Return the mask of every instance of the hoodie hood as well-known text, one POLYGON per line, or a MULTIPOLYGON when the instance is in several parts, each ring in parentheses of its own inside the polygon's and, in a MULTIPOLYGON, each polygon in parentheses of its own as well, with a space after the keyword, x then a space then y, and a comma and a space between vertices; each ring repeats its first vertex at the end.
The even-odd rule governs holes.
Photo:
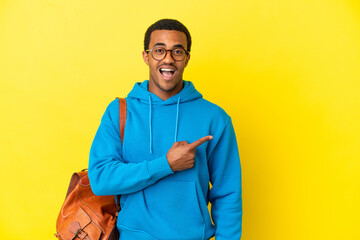
POLYGON ((160 104, 164 105, 168 105, 177 104, 179 98, 181 98, 180 103, 181 103, 193 100, 199 98, 203 98, 202 94, 197 91, 194 86, 192 82, 183 80, 183 85, 184 83, 183 89, 177 94, 171 97, 164 101, 161 98, 154 94, 148 91, 148 88, 149 80, 147 80, 143 82, 137 82, 134 86, 130 93, 129 93, 127 97, 129 98, 133 98, 138 99, 142 102, 146 104, 150 104, 149 98, 149 94, 151 98, 151 104, 156 105, 160 104))
POLYGON ((153 142, 152 136, 152 107, 156 107, 158 105, 172 105, 177 104, 177 108, 176 115, 174 121, 175 126, 174 141, 175 142, 177 141, 178 125, 179 118, 180 112, 180 104, 186 102, 194 100, 203 97, 201 93, 196 90, 192 82, 183 80, 183 89, 177 94, 165 100, 165 101, 156 95, 148 91, 149 79, 144 81, 135 83, 134 87, 130 92, 127 97, 130 98, 138 99, 141 103, 149 105, 149 125, 150 145, 149 143, 150 148, 149 150, 151 155, 153 142))

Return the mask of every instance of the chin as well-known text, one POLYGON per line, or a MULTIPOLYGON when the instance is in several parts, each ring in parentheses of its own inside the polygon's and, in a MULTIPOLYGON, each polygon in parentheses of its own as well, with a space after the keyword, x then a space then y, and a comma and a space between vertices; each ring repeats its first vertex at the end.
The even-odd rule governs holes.
POLYGON ((176 85, 173 85, 169 86, 161 86, 161 87, 163 91, 169 92, 173 91, 176 87, 176 85))
POLYGON ((175 80, 171 80, 171 81, 161 79, 160 84, 161 88, 165 89, 163 90, 168 90, 168 91, 172 90, 178 86, 181 83, 175 80))

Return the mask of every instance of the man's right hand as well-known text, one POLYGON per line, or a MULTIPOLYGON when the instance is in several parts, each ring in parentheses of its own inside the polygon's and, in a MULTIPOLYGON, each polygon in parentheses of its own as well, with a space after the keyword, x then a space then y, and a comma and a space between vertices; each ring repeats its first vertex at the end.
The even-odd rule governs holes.
POLYGON ((210 135, 203 137, 190 144, 185 141, 177 142, 174 143, 172 147, 168 151, 166 156, 169 164, 173 172, 185 170, 193 167, 195 159, 196 148, 205 142, 211 140, 213 137, 210 135))

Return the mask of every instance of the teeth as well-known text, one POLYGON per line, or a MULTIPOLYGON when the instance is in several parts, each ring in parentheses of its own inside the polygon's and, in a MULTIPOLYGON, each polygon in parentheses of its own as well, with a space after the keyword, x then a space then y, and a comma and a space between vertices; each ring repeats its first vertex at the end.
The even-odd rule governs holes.
POLYGON ((160 69, 162 71, 166 71, 170 72, 171 71, 175 71, 172 69, 162 69, 164 68, 160 69))

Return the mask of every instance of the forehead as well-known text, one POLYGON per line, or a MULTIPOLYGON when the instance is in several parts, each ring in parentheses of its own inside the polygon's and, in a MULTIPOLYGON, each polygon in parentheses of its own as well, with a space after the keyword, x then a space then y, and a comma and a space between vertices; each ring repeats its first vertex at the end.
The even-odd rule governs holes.
POLYGON ((150 38, 149 48, 152 48, 155 44, 160 43, 162 43, 166 45, 164 46, 170 47, 181 44, 186 50, 187 48, 187 41, 185 33, 175 30, 156 30, 151 33, 150 38))

